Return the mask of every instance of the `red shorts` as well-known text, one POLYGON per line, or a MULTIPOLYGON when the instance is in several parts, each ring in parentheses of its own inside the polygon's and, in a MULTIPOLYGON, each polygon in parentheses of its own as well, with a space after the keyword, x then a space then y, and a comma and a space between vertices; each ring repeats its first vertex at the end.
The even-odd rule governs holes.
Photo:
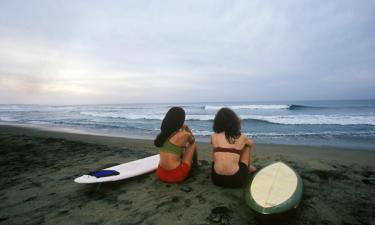
POLYGON ((184 162, 180 162, 182 163, 176 168, 172 170, 166 170, 164 169, 159 165, 157 169, 156 173, 160 180, 170 183, 179 183, 185 180, 188 175, 190 170, 190 166, 184 162))

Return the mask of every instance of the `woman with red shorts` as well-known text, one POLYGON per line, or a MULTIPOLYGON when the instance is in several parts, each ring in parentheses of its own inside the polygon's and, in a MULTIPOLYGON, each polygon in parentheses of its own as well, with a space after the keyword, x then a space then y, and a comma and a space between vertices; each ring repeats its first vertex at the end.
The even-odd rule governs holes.
POLYGON ((185 120, 185 113, 183 109, 179 107, 172 107, 167 113, 161 124, 161 131, 154 141, 155 146, 160 149, 160 162, 156 172, 159 179, 168 183, 179 183, 185 180, 189 173, 192 164, 197 165, 197 149, 194 136, 188 126, 184 124, 185 120))

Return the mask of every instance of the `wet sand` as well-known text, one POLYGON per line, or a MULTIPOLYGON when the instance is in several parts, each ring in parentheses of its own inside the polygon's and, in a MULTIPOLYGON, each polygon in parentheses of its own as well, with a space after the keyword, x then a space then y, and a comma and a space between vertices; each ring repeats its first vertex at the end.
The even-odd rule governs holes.
MULTIPOLYGON (((84 185, 73 183, 74 178, 97 169, 157 154, 157 150, 150 140, 131 139, 47 131, 35 129, 0 125, 0 134, 0 224, 163 224, 261 224, 256 219, 254 213, 244 204, 244 189, 225 189, 213 185, 210 179, 210 164, 211 148, 209 144, 199 143, 199 154, 202 166, 193 170, 191 176, 182 184, 168 184, 158 181, 154 173, 126 180, 99 185, 84 185)), ((253 156, 255 165, 260 168, 280 159, 298 171, 304 181, 304 196, 298 211, 284 224, 375 224, 375 151, 362 151, 354 149, 342 149, 279 145, 256 145, 253 156)))

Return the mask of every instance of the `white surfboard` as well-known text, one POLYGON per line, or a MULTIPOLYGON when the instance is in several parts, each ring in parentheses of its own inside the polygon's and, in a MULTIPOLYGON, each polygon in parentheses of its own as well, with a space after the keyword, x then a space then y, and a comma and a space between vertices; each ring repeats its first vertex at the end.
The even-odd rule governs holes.
POLYGON ((156 155, 137 160, 129 162, 115 166, 104 169, 105 170, 114 170, 120 173, 120 174, 112 176, 96 178, 95 176, 88 175, 84 175, 79 177, 74 180, 77 183, 87 184, 92 183, 98 183, 116 181, 125 179, 141 175, 156 170, 160 159, 160 154, 156 155))
POLYGON ((246 192, 246 201, 251 208, 261 214, 276 214, 288 211, 298 206, 302 198, 302 191, 303 185, 300 176, 289 166, 282 162, 276 162, 262 169, 255 175, 246 192))

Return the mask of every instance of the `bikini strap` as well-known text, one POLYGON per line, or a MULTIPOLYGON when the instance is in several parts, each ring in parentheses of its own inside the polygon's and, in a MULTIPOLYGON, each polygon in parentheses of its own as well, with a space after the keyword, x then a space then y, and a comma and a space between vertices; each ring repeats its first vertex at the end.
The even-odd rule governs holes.
POLYGON ((229 148, 217 147, 213 149, 215 153, 216 152, 227 152, 236 154, 241 155, 243 151, 244 150, 238 150, 234 148, 229 148))

